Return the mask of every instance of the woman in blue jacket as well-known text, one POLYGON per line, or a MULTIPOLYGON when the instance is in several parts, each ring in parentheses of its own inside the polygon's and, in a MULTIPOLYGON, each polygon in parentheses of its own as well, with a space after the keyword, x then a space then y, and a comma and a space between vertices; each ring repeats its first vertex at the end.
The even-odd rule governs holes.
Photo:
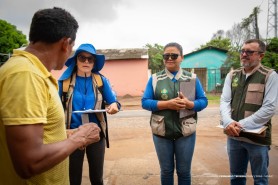
POLYGON ((108 114, 114 114, 118 112, 120 108, 120 105, 107 79, 98 72, 103 68, 105 60, 104 55, 97 54, 93 45, 89 44, 82 44, 75 52, 73 56, 67 60, 66 65, 68 67, 59 80, 59 94, 65 109, 66 125, 68 130, 68 134, 70 134, 81 125, 88 122, 93 124, 97 124, 101 129, 101 137, 100 141, 77 150, 70 155, 69 171, 70 175, 70 185, 80 185, 82 180, 82 172, 84 156, 86 151, 86 153, 89 165, 89 172, 90 180, 93 185, 103 185, 103 171, 105 148, 105 139, 108 148, 108 136, 106 114, 101 112, 85 114, 77 113, 71 113, 74 111, 79 111, 91 109, 95 110, 98 109, 102 110, 105 109, 108 114), (104 106, 104 101, 105 103, 108 106, 104 106))

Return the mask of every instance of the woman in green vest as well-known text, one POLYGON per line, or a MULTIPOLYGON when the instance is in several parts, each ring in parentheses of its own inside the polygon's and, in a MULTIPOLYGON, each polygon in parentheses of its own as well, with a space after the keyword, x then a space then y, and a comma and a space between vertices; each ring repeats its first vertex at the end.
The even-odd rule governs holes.
POLYGON ((142 98, 142 107, 147 110, 152 111, 151 120, 150 122, 153 135, 153 139, 161 170, 161 185, 174 185, 174 168, 176 168, 178 179, 178 185, 191 185, 191 163, 195 145, 196 135, 195 131, 196 127, 197 112, 203 110, 207 105, 207 99, 201 84, 197 77, 179 67, 183 59, 183 50, 180 44, 176 43, 169 43, 164 48, 163 60, 164 58, 165 69, 157 73, 152 75, 148 82, 142 98))

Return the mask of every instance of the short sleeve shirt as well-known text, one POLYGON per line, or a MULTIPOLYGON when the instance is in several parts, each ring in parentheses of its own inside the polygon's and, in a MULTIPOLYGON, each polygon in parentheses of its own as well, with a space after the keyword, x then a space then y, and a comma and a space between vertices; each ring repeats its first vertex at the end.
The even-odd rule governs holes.
POLYGON ((29 184, 54 185, 69 184, 68 169, 68 159, 65 160, 44 173, 35 176, 29 179, 21 179, 14 170, 7 146, 5 136, 5 130, 4 126, 15 125, 42 124, 44 128, 43 143, 48 144, 58 142, 66 139, 65 125, 63 108, 58 93, 58 88, 57 81, 39 60, 36 56, 24 51, 14 50, 14 54, 0 69, 0 149, 0 184, 11 185, 17 184, 18 185, 29 184))

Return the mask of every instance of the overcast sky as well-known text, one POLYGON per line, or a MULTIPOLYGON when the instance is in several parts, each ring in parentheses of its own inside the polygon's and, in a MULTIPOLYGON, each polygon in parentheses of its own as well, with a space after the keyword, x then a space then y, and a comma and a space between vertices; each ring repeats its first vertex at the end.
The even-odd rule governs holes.
POLYGON ((178 42, 183 46, 185 54, 191 52, 203 44, 209 41, 216 31, 221 29, 225 31, 231 29, 234 23, 240 23, 242 19, 248 17, 252 12, 254 7, 260 6, 261 11, 259 15, 259 26, 262 37, 266 37, 267 21, 268 0, 0 0, 0 19, 5 20, 14 25, 26 35, 28 36, 31 19, 34 13, 38 10, 44 8, 51 8, 55 6, 61 7, 69 11, 77 20, 80 26, 77 35, 75 48, 84 43, 90 42, 98 49, 143 48, 147 43, 164 45, 170 42, 178 42))

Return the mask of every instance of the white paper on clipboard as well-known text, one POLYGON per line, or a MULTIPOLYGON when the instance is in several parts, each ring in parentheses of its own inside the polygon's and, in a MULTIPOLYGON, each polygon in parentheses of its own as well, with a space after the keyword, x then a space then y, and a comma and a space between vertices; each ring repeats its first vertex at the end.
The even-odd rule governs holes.
POLYGON ((102 109, 98 110, 88 109, 89 110, 84 110, 74 111, 71 113, 95 113, 102 112, 106 112, 106 109, 102 109))
MULTIPOLYGON (((195 90, 196 92, 195 86, 196 82, 196 78, 191 78, 193 79, 188 79, 179 81, 179 90, 188 100, 193 101, 195 100, 195 90)), ((180 110, 180 118, 181 118, 195 114, 195 111, 186 109, 182 110, 180 110)))

